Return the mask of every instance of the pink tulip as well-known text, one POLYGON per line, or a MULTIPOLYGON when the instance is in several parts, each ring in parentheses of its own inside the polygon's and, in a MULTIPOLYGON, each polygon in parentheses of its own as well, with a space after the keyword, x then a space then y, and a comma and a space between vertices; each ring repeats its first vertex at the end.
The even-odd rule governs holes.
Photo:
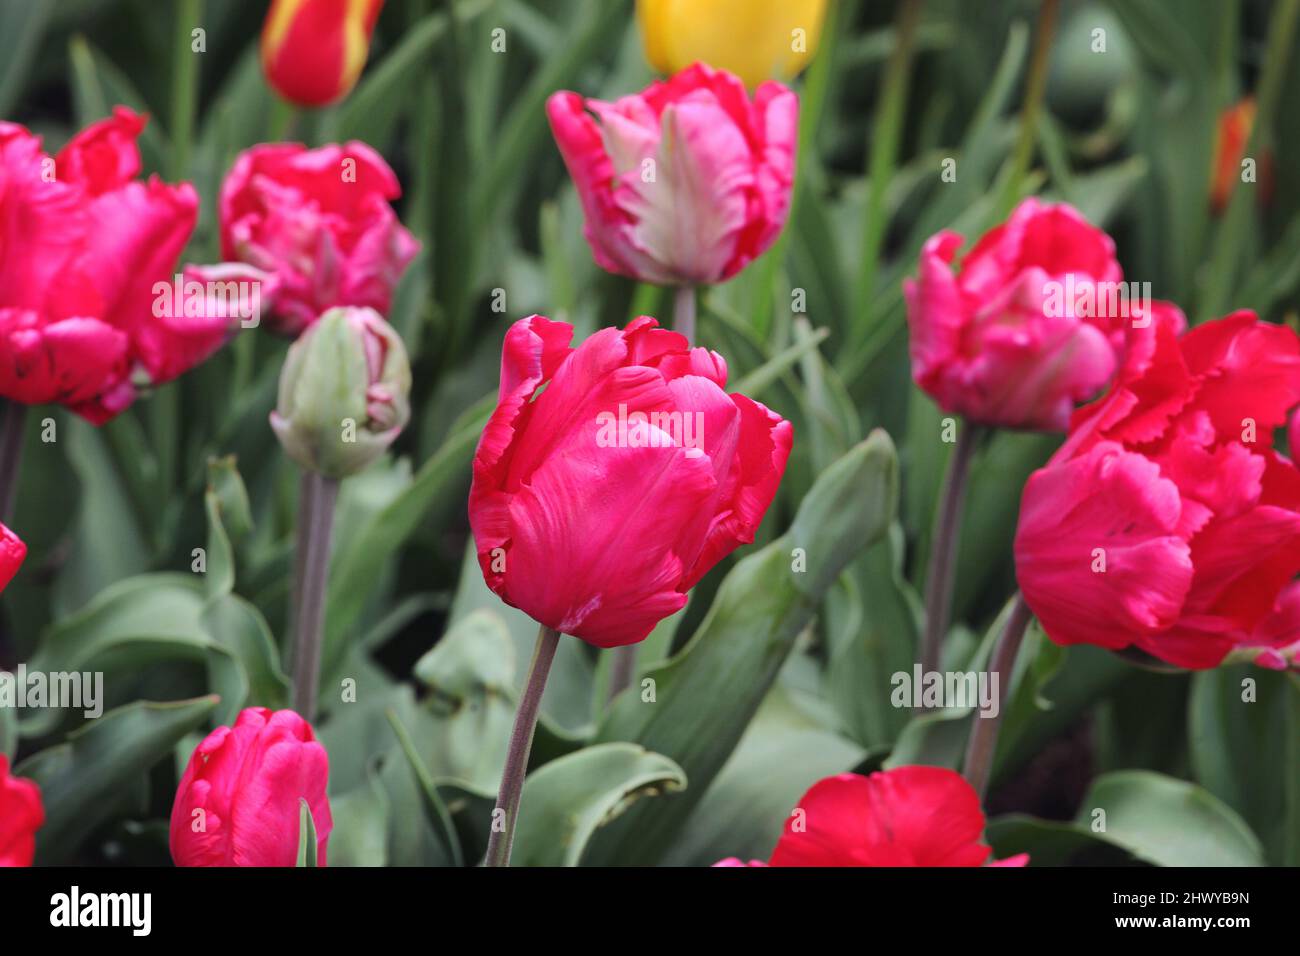
MULTIPOLYGON (((905 282, 913 376, 918 386, 933 398, 943 410, 982 425, 1064 432, 1074 405, 1095 395, 1113 374, 1123 339, 1122 320, 1117 311, 1122 276, 1111 239, 1068 205, 1046 205, 1030 197, 1017 208, 1008 221, 987 233, 963 259, 956 275, 951 267, 964 238, 946 230, 929 239, 922 250, 917 279, 905 282)), ((1142 304, 1128 300, 1133 311, 1142 304)))
POLYGON ((32 780, 11 776, 8 757, 0 752, 0 867, 29 867, 33 862, 36 833, 45 821, 40 789, 32 780))
POLYGON ((18 125, 0 122, 0 396, 28 404, 59 403, 100 425, 133 403, 141 380, 156 385, 172 380, 204 360, 224 342, 236 325, 228 318, 156 308, 158 283, 173 283, 178 260, 194 228, 199 202, 189 183, 171 186, 155 178, 139 182, 140 158, 135 142, 147 120, 122 106, 110 117, 83 130, 54 158, 42 153, 40 139, 18 125))
POLYGON ((360 141, 310 150, 299 144, 262 144, 241 153, 223 184, 220 197, 221 252, 226 261, 247 264, 249 277, 269 279, 262 296, 272 330, 295 337, 329 308, 340 306, 369 307, 387 317, 398 281, 419 250, 419 244, 401 224, 389 202, 402 194, 396 175, 379 154, 360 141))
POLYGON ((785 223, 789 211, 798 131, 798 98, 775 81, 760 84, 752 101, 737 76, 698 63, 641 92, 609 103, 562 91, 551 96, 547 108, 552 130, 581 199, 586 217, 585 233, 598 264, 608 271, 653 283, 685 286, 721 282, 733 276, 770 246, 785 223))
POLYGON ((306 799, 316 828, 319 865, 325 865, 326 847, 333 826, 327 791, 329 769, 327 752, 317 740, 310 725, 292 710, 243 709, 233 727, 219 727, 198 745, 179 784, 171 816, 170 846, 173 859, 178 866, 232 866, 293 867, 297 860, 300 826, 300 799, 306 799))
POLYGON ((976 791, 963 777, 950 769, 926 766, 905 766, 866 775, 843 773, 820 780, 806 792, 784 826, 784 831, 767 863, 753 859, 747 863, 733 857, 717 862, 716 867, 930 867, 1025 866, 1029 861, 1026 853, 998 861, 990 860, 991 847, 980 842, 986 823, 976 791))
POLYGON ((727 376, 724 359, 641 316, 621 331, 608 327, 571 349, 572 326, 537 316, 514 323, 504 341, 499 403, 482 436, 475 459, 469 509, 480 564, 490 589, 544 625, 606 648, 643 640, 657 622, 685 606, 688 590, 728 552, 752 540, 781 479, 792 442, 791 425, 756 401, 724 392, 727 376))
POLYGON ((27 550, 24 542, 0 521, 0 593, 4 590, 16 574, 25 558, 27 550))
POLYGON ((1015 545, 1017 575, 1024 597, 1050 638, 1060 644, 1086 643, 1117 650, 1131 646, 1178 667, 1200 669, 1218 666, 1231 651, 1261 644, 1258 630, 1300 568, 1300 471, 1272 448, 1273 433, 1300 399, 1300 340, 1289 328, 1261 322, 1245 310, 1179 335, 1186 322, 1175 306, 1155 302, 1151 326, 1131 328, 1124 367, 1105 398, 1076 412, 1068 439, 1046 467, 1032 474, 1024 490, 1015 545))

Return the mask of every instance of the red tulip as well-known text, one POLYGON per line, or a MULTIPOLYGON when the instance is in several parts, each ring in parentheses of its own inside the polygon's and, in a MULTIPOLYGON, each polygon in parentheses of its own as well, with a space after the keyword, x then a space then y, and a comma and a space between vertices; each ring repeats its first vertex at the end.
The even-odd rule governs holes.
POLYGON ((767 865, 758 860, 745 864, 734 858, 721 861, 716 866, 829 867, 929 867, 1024 866, 1029 860, 1025 853, 1002 861, 989 861, 990 847, 980 842, 985 822, 976 792, 958 773, 941 767, 908 766, 864 776, 847 772, 820 780, 805 794, 790 817, 767 865))
MULTIPOLYGON (((380 155, 364 143, 351 142, 309 150, 298 144, 262 144, 240 154, 222 186, 220 198, 220 226, 223 258, 250 266, 249 276, 262 281, 262 298, 273 330, 294 337, 334 306, 367 306, 387 317, 393 292, 404 270, 417 253, 420 246, 398 220, 389 202, 402 193, 396 175, 380 155)), ((238 271, 227 265, 213 268, 238 271)))
POLYGON ((1087 643, 1116 650, 1132 646, 1171 664, 1196 669, 1218 666, 1232 649, 1253 644, 1256 630, 1300 568, 1300 472, 1272 449, 1273 433, 1300 399, 1300 339, 1288 328, 1261 322, 1246 310, 1179 335, 1185 321, 1176 307, 1158 302, 1150 327, 1132 329, 1124 368, 1105 398, 1076 412, 1068 440, 1048 464, 1031 477, 1024 490, 1015 547, 1018 579, 1024 596, 1049 636, 1059 644, 1087 643))
POLYGON ((663 82, 612 103, 582 97, 567 91, 554 94, 546 104, 551 127, 582 202, 586 219, 585 232, 598 265, 609 271, 648 282, 676 285, 713 284, 732 277, 773 243, 789 212, 798 134, 798 98, 775 81, 760 84, 752 101, 737 76, 697 63, 663 82))
MULTIPOLYGON (((1255 121, 1256 105, 1253 97, 1246 97, 1221 114, 1217 130, 1214 165, 1210 195, 1211 210, 1220 215, 1226 208, 1237 185, 1243 178, 1242 164, 1255 121)), ((1273 155, 1265 151, 1259 158, 1254 174, 1259 187, 1258 201, 1261 206, 1271 199, 1273 155)))
POLYGON ((964 238, 947 230, 932 237, 923 247, 917 279, 905 281, 913 377, 918 385, 946 412, 960 414, 976 424, 1064 432, 1075 404, 1093 397, 1111 377, 1123 339, 1120 303, 1122 273, 1110 238, 1068 205, 1046 205, 1030 197, 1005 222, 984 235, 964 258, 956 275, 951 266, 964 238))
POLYGON ((25 558, 27 549, 24 543, 0 521, 0 593, 4 590, 16 574, 25 558))
POLYGON ((323 867, 333 822, 327 795, 328 757, 307 721, 291 710, 243 709, 233 727, 219 727, 197 746, 179 785, 171 816, 170 845, 173 860, 180 866, 295 866, 299 846, 300 799, 306 799, 312 814, 318 840, 318 861, 323 867))
POLYGON ((283 98, 300 106, 314 107, 326 105, 345 97, 355 85, 365 65, 371 40, 384 0, 273 0, 264 23, 261 40, 261 56, 264 72, 269 83, 283 98))
POLYGON ((0 752, 0 867, 26 867, 32 864, 35 846, 35 835, 44 822, 44 812, 39 788, 32 780, 10 776, 9 758, 0 752))
POLYGON ((642 641, 658 621, 685 606, 687 591, 727 553, 752 539, 780 483, 793 438, 790 424, 757 402, 724 392, 727 376, 724 359, 641 316, 622 331, 608 327, 571 349, 572 326, 537 316, 514 323, 504 341, 499 403, 482 436, 474 462, 469 508, 481 568, 492 591, 542 624, 605 648, 642 641))
POLYGON ((27 404, 60 403, 100 425, 133 403, 141 380, 157 385, 172 380, 205 359, 225 341, 235 323, 219 316, 158 314, 156 284, 173 282, 177 261, 196 223, 198 199, 189 183, 171 186, 156 179, 137 181, 141 163, 135 141, 147 120, 122 106, 112 116, 83 130, 53 159, 43 154, 40 140, 20 126, 0 122, 0 396, 27 404))

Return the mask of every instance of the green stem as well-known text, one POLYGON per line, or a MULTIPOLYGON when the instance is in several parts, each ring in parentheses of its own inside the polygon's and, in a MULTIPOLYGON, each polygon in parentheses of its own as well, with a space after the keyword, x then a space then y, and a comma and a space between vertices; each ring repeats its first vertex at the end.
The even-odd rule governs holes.
POLYGON ((12 519, 17 495, 26 418, 26 405, 17 401, 0 399, 0 522, 8 522, 12 519))
POLYGON ((1059 11, 1059 0, 1043 0, 1038 19, 1022 108, 1018 138, 1013 155, 1011 172, 1006 180, 998 208, 998 219, 1005 218, 1016 205, 1025 178, 1029 170, 1037 135, 1037 124, 1045 94, 1051 53, 1059 11))
POLYGON ((303 471, 301 483, 301 495, 297 533, 296 577, 292 618, 295 632, 295 651, 293 661, 293 709, 309 722, 314 719, 319 685, 325 602, 332 532, 339 482, 310 471, 303 471))
POLYGON ((930 557, 926 581, 926 615, 921 650, 923 673, 937 671, 942 661, 942 645, 950 622, 955 566, 968 476, 980 430, 978 426, 963 423, 955 445, 949 457, 941 496, 940 511, 932 534, 930 557))
MULTIPOLYGON (((1269 41, 1257 87, 1255 121, 1243 155, 1258 158, 1269 146, 1273 131, 1273 122, 1282 92, 1300 13, 1300 0, 1278 0, 1268 29, 1269 41)), ((1206 274, 1207 278, 1198 312, 1202 321, 1222 315, 1226 309, 1237 279, 1243 251, 1249 248, 1245 238, 1250 228, 1250 207, 1254 197, 1253 190, 1234 188, 1216 236, 1206 274)))
POLYGON ((862 268, 855 292, 850 352, 860 347, 871 325, 871 308, 882 247, 888 223, 885 214, 885 198, 896 166, 907 103, 917 28, 921 18, 922 0, 903 0, 895 25, 895 44, 886 68, 881 97, 873 127, 868 174, 869 193, 862 252, 862 268))
POLYGON ((199 54, 192 50, 192 31, 200 26, 203 0, 178 0, 173 54, 172 105, 170 137, 171 141, 171 180, 183 180, 188 172, 198 94, 199 54))
POLYGON ((490 867, 508 866, 526 771, 547 677, 561 636, 557 630, 541 626, 517 710, 500 787, 496 809, 502 811, 501 819, 494 813, 484 865, 490 867))
POLYGON ((995 715, 983 716, 977 709, 972 718, 973 722, 963 767, 964 776, 974 789, 982 802, 988 785, 999 731, 1015 663, 1024 635, 1033 616, 1022 595, 1017 594, 1014 604, 993 652, 988 671, 998 675, 998 707, 995 715))

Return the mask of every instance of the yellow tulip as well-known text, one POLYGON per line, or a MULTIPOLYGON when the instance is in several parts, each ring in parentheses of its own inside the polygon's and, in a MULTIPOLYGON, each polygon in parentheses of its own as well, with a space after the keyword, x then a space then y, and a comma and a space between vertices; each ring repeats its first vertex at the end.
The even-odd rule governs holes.
POLYGON ((637 0, 637 13, 647 60, 658 70, 669 75, 699 60, 736 74, 750 89, 767 79, 790 79, 800 73, 815 52, 825 17, 827 0, 637 0))

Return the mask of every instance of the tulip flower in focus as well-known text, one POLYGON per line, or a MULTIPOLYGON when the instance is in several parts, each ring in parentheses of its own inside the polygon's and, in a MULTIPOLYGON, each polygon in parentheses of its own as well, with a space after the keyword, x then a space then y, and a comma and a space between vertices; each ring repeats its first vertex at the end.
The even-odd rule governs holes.
POLYGON ((800 73, 816 51, 826 14, 827 0, 637 0, 637 15, 647 59, 661 73, 672 74, 700 61, 735 74, 752 90, 767 79, 792 79, 800 73))
MULTIPOLYGON (((1254 126, 1256 107, 1253 97, 1246 97, 1222 113, 1217 127, 1210 198, 1212 211, 1219 215, 1225 210, 1238 183, 1242 181, 1245 153, 1254 126)), ((1260 190, 1258 200, 1261 205, 1268 203, 1272 190, 1272 155, 1266 152, 1258 158, 1253 174, 1260 190)))
POLYGON ((804 795, 789 818, 768 863, 750 861, 747 865, 732 857, 714 866, 833 867, 936 867, 1023 866, 1029 861, 1026 853, 1000 861, 990 861, 991 848, 980 842, 986 822, 975 790, 961 775, 949 769, 925 766, 905 766, 864 776, 847 772, 820 780, 804 795))
POLYGON ((728 553, 752 539, 780 483, 792 442, 791 424, 752 399, 724 392, 728 372, 721 356, 702 348, 689 349, 685 338, 642 316, 623 329, 602 329, 574 350, 571 325, 535 316, 514 323, 504 341, 499 403, 482 436, 474 462, 469 514, 481 567, 490 589, 543 625, 604 648, 643 640, 657 622, 685 606, 688 590, 728 553))
POLYGON ((191 184, 168 185, 156 178, 137 180, 142 165, 136 143, 147 119, 119 106, 112 116, 80 131, 52 160, 42 152, 40 139, 18 125, 0 122, 0 222, 16 224, 0 234, 0 396, 25 404, 60 403, 99 426, 132 404, 141 386, 169 382, 208 358, 239 326, 232 316, 208 313, 202 305, 175 310, 171 292, 178 260, 196 224, 199 200, 191 184))
POLYGON ((1091 398, 1107 383, 1116 366, 1126 320, 1116 309, 1122 275, 1111 238, 1068 205, 1048 205, 1030 197, 1006 221, 986 234, 963 259, 956 275, 951 266, 964 238, 950 231, 941 232, 925 242, 916 279, 905 282, 913 378, 945 412, 960 414, 975 424, 1021 429, 1065 431, 1075 404, 1091 398))
POLYGON ((1106 397, 1076 412, 1068 440, 1046 466, 1033 474, 1024 488, 1015 547, 1017 575, 1025 599, 1050 638, 1060 644, 1086 643, 1117 650, 1133 646, 1169 664, 1192 669, 1215 668, 1233 650, 1288 640, 1285 626, 1262 638, 1259 630, 1300 568, 1300 471, 1272 448, 1273 434, 1300 400, 1300 339, 1288 328, 1258 321, 1253 312, 1242 311, 1179 335, 1186 322, 1176 307, 1158 302, 1150 327, 1132 327, 1124 366, 1106 397))
POLYGON ((44 812, 39 788, 32 780, 11 776, 8 757, 0 751, 0 867, 29 867, 32 863, 35 847, 35 835, 44 822, 44 812))
POLYGON ((261 34, 261 60, 267 81, 281 97, 299 106, 318 107, 333 103, 347 95, 357 83, 369 53, 369 46, 384 0, 272 0, 261 34))
POLYGON ((370 308, 339 308, 330 310, 291 346, 281 374, 278 407, 271 414, 271 424, 287 454, 305 469, 339 480, 362 470, 383 453, 397 437, 410 418, 411 373, 405 347, 394 329, 370 308))
POLYGON ((611 103, 582 97, 567 91, 554 94, 546 104, 551 128, 579 194, 585 214, 585 233, 597 263, 608 271, 651 283, 684 287, 721 282, 733 276, 770 247, 788 218, 796 155, 798 102, 794 93, 774 81, 761 84, 751 100, 737 76, 698 63, 669 79, 611 103))
POLYGON ((299 845, 300 799, 305 799, 311 811, 318 841, 318 862, 325 866, 326 848, 333 825, 327 793, 329 762, 325 748, 317 741, 310 724, 291 710, 243 709, 233 727, 218 727, 196 747, 177 790, 170 821, 170 851, 177 866, 238 866, 291 867, 296 864, 299 845))
MULTIPOLYGON (((281 334, 295 337, 325 311, 336 306, 363 306, 387 316, 398 280, 419 250, 419 244, 401 224, 389 202, 402 194, 396 175, 379 154, 360 141, 310 150, 299 144, 259 144, 240 154, 223 183, 219 203, 222 255, 228 262, 208 271, 230 272, 233 262, 247 265, 250 279, 261 279, 269 327, 281 334)), ((205 270, 192 270, 202 279, 205 270)), ((213 280, 230 276, 213 274, 213 280)))

